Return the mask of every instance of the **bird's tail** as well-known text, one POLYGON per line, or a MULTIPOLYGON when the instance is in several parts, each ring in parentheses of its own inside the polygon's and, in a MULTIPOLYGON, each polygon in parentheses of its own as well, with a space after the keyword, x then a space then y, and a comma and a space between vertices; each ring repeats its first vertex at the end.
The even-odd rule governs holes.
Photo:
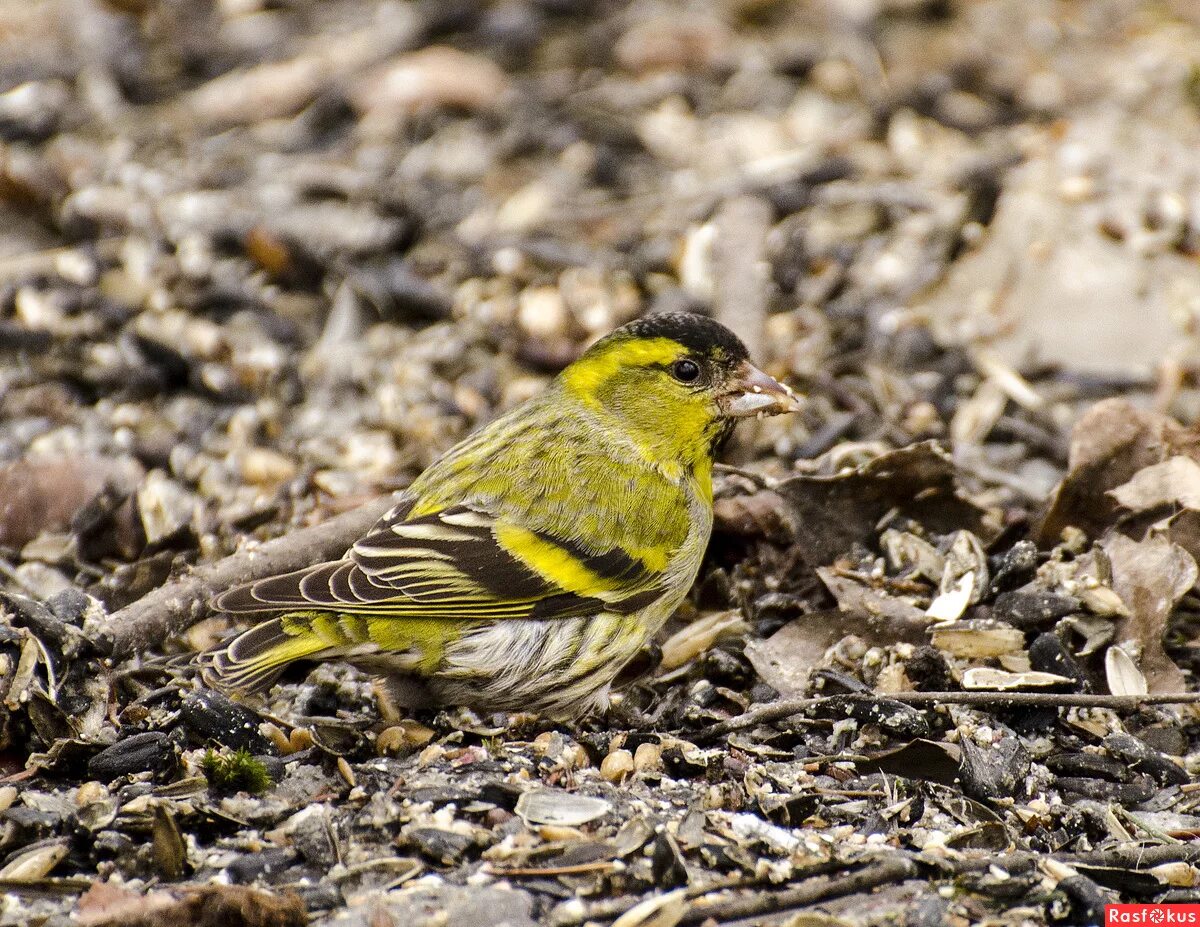
POLYGON ((202 678, 206 684, 218 689, 251 692, 266 690, 277 679, 288 665, 299 660, 318 658, 348 643, 334 616, 316 612, 293 612, 268 620, 245 631, 228 643, 208 651, 201 656, 202 678))

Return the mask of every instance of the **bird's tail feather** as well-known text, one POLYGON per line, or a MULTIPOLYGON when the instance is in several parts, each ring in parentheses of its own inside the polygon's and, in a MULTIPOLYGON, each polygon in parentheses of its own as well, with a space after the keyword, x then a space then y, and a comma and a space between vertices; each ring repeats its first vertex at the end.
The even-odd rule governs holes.
POLYGON ((255 626, 240 634, 229 643, 209 651, 202 656, 202 677, 206 684, 218 689, 251 692, 266 690, 278 678, 287 666, 295 661, 319 657, 343 642, 329 639, 329 634, 318 633, 317 626, 324 615, 304 613, 288 613, 255 626))

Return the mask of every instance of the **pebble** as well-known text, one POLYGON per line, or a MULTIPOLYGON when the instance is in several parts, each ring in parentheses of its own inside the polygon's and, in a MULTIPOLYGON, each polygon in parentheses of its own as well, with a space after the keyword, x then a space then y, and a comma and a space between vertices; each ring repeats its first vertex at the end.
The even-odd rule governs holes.
POLYGON ((426 745, 434 738, 435 733, 431 728, 413 721, 405 721, 387 728, 380 732, 376 740, 376 749, 380 756, 395 755, 409 752, 426 745))
POLYGON ((647 742, 638 746, 633 757, 633 762, 635 770, 642 773, 661 770, 662 762, 662 749, 660 745, 647 742))
POLYGON ((240 456, 239 471, 246 482, 256 486, 264 487, 277 486, 294 478, 297 473, 297 465, 292 459, 281 453, 268 448, 254 447, 246 450, 240 456))
POLYGON ((626 749, 617 749, 609 753, 601 763, 599 772, 602 778, 610 782, 619 783, 625 780, 635 769, 634 756, 626 749))
POLYGON ((626 70, 642 76, 662 71, 691 70, 702 71, 715 67, 731 48, 733 37, 726 26, 714 17, 680 13, 676 15, 642 19, 629 28, 618 40, 614 52, 618 64, 626 70))
POLYGON ((94 802, 107 798, 110 794, 108 788, 101 782, 92 780, 82 783, 76 791, 75 801, 78 806, 82 807, 94 802))
POLYGON ((368 122, 378 124, 385 120, 439 108, 481 110, 496 105, 509 88, 509 81, 503 71, 484 56, 465 52, 446 46, 430 46, 399 57, 396 61, 364 79, 352 93, 352 98, 368 122))
POLYGON ((271 722, 264 722, 260 727, 260 732, 263 733, 276 749, 281 756, 285 756, 294 752, 288 735, 280 728, 275 724, 271 722))

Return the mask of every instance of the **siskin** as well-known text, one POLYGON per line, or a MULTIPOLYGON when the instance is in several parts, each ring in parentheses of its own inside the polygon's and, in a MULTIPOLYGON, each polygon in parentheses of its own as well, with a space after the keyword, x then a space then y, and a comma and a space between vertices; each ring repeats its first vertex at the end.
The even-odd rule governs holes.
POLYGON ((739 418, 796 411, 799 403, 788 389, 750 364, 745 346, 729 330, 704 316, 682 313, 650 316, 619 328, 592 346, 540 395, 464 440, 420 475, 387 514, 340 559, 235 587, 215 599, 218 611, 264 617, 264 621, 203 657, 205 680, 221 689, 249 691, 266 688, 293 661, 343 660, 387 678, 397 699, 411 708, 456 704, 486 710, 523 710, 566 719, 607 707, 611 683, 678 607, 696 578, 712 529, 712 461, 739 418))

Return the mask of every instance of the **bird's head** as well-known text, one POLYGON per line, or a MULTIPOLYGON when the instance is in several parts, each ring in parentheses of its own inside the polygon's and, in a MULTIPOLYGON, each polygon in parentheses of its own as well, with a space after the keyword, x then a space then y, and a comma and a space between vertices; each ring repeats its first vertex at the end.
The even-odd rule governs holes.
POLYGON ((706 317, 690 313, 655 314, 627 324, 598 341, 560 375, 560 382, 569 395, 607 416, 612 416, 648 454, 689 464, 713 457, 739 418, 797 411, 801 405, 789 389, 751 364, 746 347, 729 329, 706 317))

